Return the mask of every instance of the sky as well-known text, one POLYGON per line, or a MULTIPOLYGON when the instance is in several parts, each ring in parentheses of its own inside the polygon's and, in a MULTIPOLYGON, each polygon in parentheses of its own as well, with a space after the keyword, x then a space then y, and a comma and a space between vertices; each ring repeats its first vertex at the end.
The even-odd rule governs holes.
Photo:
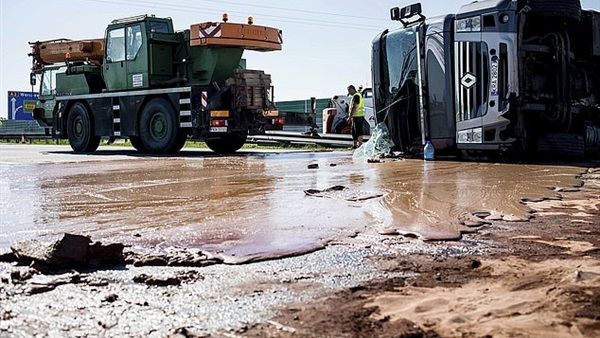
MULTIPOLYGON (((398 28, 400 24, 389 19, 389 8, 408 5, 417 1, 407 0, 375 0, 369 1, 345 0, 316 1, 246 0, 173 0, 169 1, 151 0, 0 0, 0 118, 6 118, 8 109, 7 91, 30 91, 29 78, 31 63, 29 42, 62 38, 74 39, 103 38, 106 26, 115 19, 151 13, 159 17, 172 17, 175 30, 189 29, 190 25, 210 21, 220 21, 222 13, 228 13, 230 22, 244 23, 248 16, 252 16, 256 25, 275 27, 282 30, 284 42, 282 50, 274 52, 245 52, 244 56, 247 60, 247 68, 264 70, 272 76, 276 101, 308 99, 312 97, 323 98, 345 93, 347 85, 351 84, 371 86, 370 64, 372 40, 383 30, 398 28)), ((471 0, 421 0, 424 14, 429 17, 455 12, 471 0)), ((582 7, 600 10, 600 0, 582 0, 582 7)))

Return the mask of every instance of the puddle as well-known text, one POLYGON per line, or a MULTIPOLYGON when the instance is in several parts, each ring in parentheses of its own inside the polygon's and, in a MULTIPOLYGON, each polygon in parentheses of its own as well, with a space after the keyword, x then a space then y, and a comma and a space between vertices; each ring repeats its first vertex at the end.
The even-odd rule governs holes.
POLYGON ((378 185, 387 189, 388 193, 375 213, 388 233, 391 228, 402 234, 412 234, 425 239, 451 239, 460 237, 460 232, 470 231, 464 224, 465 216, 482 214, 483 220, 527 221, 529 208, 521 201, 526 198, 557 198, 556 188, 565 188, 580 185, 577 175, 585 171, 581 168, 564 166, 503 164, 440 161, 432 162, 425 162, 417 160, 406 160, 387 165, 379 171, 378 185))
POLYGON ((456 239, 461 232, 473 230, 461 223, 467 213, 518 220, 527 219, 528 207, 521 203, 522 198, 547 198, 558 194, 547 187, 569 188, 580 183, 574 178, 584 170, 575 167, 495 164, 452 162, 395 161, 373 164, 354 162, 348 153, 263 155, 261 156, 136 158, 76 163, 0 164, 0 193, 0 247, 8 247, 11 243, 28 238, 51 240, 65 232, 83 234, 104 242, 119 242, 142 248, 189 247, 222 254, 241 261, 255 257, 274 257, 313 250, 332 240, 364 231, 409 234, 425 239, 456 239), (304 192, 309 189, 323 190, 335 186, 343 186, 361 191, 382 192, 382 197, 356 201, 308 196, 304 192), (317 164, 319 169, 308 169, 309 164, 317 164))

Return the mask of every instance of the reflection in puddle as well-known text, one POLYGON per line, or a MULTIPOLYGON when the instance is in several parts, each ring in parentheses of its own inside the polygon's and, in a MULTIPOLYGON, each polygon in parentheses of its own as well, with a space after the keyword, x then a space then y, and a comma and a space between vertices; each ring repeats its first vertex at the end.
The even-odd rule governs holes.
POLYGON ((461 162, 427 162, 415 160, 407 160, 390 164, 379 173, 380 185, 386 188, 389 193, 382 201, 382 207, 377 209, 378 217, 386 228, 394 228, 400 233, 413 233, 428 239, 451 239, 460 237, 460 232, 469 230, 463 224, 466 216, 478 211, 484 217, 489 215, 488 220, 499 219, 514 221, 528 220, 528 209, 520 200, 526 197, 548 197, 556 194, 547 188, 558 187, 568 187, 577 185, 576 175, 582 172, 581 168, 558 166, 509 165, 505 164, 461 162))
POLYGON ((412 233, 428 239, 455 238, 464 230, 464 214, 476 211, 489 211, 484 215, 518 219, 527 218, 527 207, 520 203, 521 198, 547 197, 556 193, 546 187, 569 187, 577 184, 575 177, 583 169, 573 167, 444 162, 427 162, 410 160, 371 164, 353 162, 349 154, 329 153, 323 154, 211 157, 144 158, 121 161, 108 161, 18 166, 21 175, 4 175, 17 166, 2 165, 2 234, 11 234, 0 238, 0 247, 8 247, 11 242, 42 235, 49 237, 67 232, 89 235, 95 240, 118 242, 143 248, 190 247, 237 257, 286 255, 318 248, 328 241, 360 231, 412 233), (384 192, 384 197, 356 202, 340 199, 305 196, 306 189, 324 189, 338 185, 360 190, 384 192), (319 169, 308 169, 308 164, 318 164, 319 169))

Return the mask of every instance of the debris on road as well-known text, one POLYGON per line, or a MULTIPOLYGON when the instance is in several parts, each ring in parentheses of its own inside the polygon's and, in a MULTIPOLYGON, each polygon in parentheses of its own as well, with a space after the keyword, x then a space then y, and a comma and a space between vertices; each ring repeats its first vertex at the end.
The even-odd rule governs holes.
POLYGON ((365 159, 373 161, 385 157, 393 157, 392 151, 394 144, 389 133, 387 126, 383 123, 379 123, 373 130, 372 134, 368 141, 355 150, 353 154, 353 159, 365 159))
POLYGON ((185 249, 179 250, 172 249, 169 253, 163 254, 140 254, 131 252, 127 252, 125 261, 127 264, 131 264, 137 267, 146 266, 176 266, 201 267, 223 263, 223 259, 205 251, 197 250, 189 250, 185 249))
POLYGON ((313 189, 309 189, 304 191, 306 195, 311 196, 318 197, 322 197, 345 200, 350 201, 361 201, 369 199, 381 197, 385 194, 377 192, 363 191, 356 189, 343 186, 333 186, 323 190, 313 189))
POLYGON ((28 240, 19 242, 11 247, 16 260, 19 264, 31 266, 38 270, 47 272, 83 268, 85 269, 124 265, 124 258, 123 253, 124 245, 119 243, 104 245, 98 242, 93 242, 89 237, 71 234, 65 234, 61 239, 49 244, 45 244, 36 240, 28 240))

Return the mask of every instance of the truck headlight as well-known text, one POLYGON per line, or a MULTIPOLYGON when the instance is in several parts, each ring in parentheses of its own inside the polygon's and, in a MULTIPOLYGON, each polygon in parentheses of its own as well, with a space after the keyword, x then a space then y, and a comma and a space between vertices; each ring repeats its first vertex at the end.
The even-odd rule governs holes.
POLYGON ((455 23, 455 28, 456 32, 477 32, 481 31, 481 20, 480 16, 477 16, 473 17, 456 20, 455 23))

